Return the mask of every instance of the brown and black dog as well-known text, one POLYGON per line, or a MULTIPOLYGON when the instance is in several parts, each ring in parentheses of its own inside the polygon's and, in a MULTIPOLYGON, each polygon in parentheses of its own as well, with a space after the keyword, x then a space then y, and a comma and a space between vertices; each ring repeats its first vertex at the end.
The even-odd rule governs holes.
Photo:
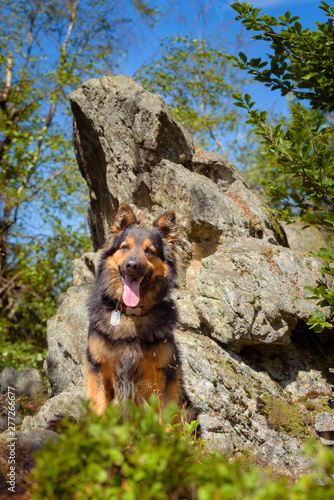
MULTIPOLYGON (((131 399, 136 405, 143 405, 147 403, 151 394, 156 394, 162 408, 170 401, 174 401, 178 406, 188 407, 190 402, 183 387, 180 357, 174 338, 173 330, 178 320, 178 313, 174 302, 170 297, 170 292, 176 285, 176 249, 178 241, 178 234, 174 212, 170 211, 166 212, 158 218, 150 229, 139 227, 139 222, 128 204, 122 203, 119 208, 111 227, 111 235, 101 253, 94 290, 89 303, 90 324, 86 362, 89 396, 92 401, 92 408, 101 415, 112 400, 117 404, 131 399)), ((191 417, 197 415, 191 410, 191 417)))

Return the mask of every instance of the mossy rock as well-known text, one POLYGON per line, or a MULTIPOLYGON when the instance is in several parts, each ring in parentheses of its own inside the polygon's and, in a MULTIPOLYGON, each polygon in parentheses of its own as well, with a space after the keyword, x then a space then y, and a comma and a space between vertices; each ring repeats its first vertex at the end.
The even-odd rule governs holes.
POLYGON ((274 397, 268 393, 264 393, 261 398, 258 399, 258 411, 267 418, 268 422, 279 432, 285 432, 290 435, 294 436, 307 435, 308 433, 308 429, 306 423, 301 415, 299 406, 285 402, 278 398, 274 397))

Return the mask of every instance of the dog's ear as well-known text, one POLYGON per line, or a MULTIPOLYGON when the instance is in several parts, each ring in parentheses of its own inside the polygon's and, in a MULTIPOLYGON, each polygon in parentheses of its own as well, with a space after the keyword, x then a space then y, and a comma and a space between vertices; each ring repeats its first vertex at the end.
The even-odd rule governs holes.
POLYGON ((122 231, 128 226, 135 224, 139 224, 130 206, 123 202, 119 207, 114 219, 111 223, 111 233, 114 234, 120 233, 122 231))
POLYGON ((158 218, 153 224, 153 226, 159 228, 162 233, 165 240, 169 246, 175 249, 179 241, 178 227, 176 223, 176 219, 174 211, 167 211, 158 218))

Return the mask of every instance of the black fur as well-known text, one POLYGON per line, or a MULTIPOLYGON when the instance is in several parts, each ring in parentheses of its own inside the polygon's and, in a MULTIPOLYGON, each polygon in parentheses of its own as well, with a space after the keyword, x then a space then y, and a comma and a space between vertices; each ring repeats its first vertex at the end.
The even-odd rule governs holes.
POLYGON ((98 373, 100 368, 100 363, 97 363, 91 353, 89 347, 87 347, 86 354, 86 358, 88 363, 90 367, 93 372, 98 373))
MULTIPOLYGON (((123 214, 130 207, 126 206, 121 214, 116 216, 115 222, 116 229, 102 251, 100 257, 95 283, 95 287, 88 304, 90 321, 89 326, 89 340, 93 343, 103 339, 105 349, 110 349, 110 356, 117 361, 114 368, 113 383, 111 398, 119 402, 130 399, 139 404, 143 403, 138 396, 137 386, 139 377, 138 366, 143 354, 154 347, 158 348, 167 342, 169 347, 170 356, 163 370, 166 382, 165 390, 167 394, 169 384, 175 383, 180 373, 181 362, 179 352, 175 342, 173 332, 178 320, 178 314, 175 303, 170 296, 172 289, 176 287, 177 270, 176 264, 174 236, 176 232, 175 217, 173 212, 166 212, 166 224, 161 228, 154 226, 150 229, 139 228, 135 222, 127 226, 122 218, 123 214), (115 300, 113 288, 110 284, 110 270, 107 260, 117 252, 124 241, 128 241, 129 237, 133 237, 138 245, 148 239, 153 242, 157 257, 168 266, 168 274, 154 276, 154 283, 150 278, 142 286, 142 295, 147 290, 154 299, 154 304, 145 315, 133 320, 121 319, 120 325, 114 326, 110 324, 111 313, 116 309, 118 301, 115 300)), ((98 374, 101 366, 88 347, 87 352, 87 368, 93 373, 98 374)), ((191 403, 185 391, 181 379, 182 399, 179 403, 188 407, 191 403)), ((133 220, 127 213, 128 219, 133 220)))

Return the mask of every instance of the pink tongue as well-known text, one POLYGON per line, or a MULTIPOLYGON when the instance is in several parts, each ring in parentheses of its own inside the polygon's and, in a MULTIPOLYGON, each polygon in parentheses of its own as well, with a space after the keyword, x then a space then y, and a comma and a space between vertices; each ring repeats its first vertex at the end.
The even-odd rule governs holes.
POLYGON ((139 290, 140 286, 140 281, 135 281, 131 276, 127 275, 126 274, 124 282, 123 299, 123 300, 126 306, 131 307, 136 307, 138 304, 140 300, 140 294, 139 290))

